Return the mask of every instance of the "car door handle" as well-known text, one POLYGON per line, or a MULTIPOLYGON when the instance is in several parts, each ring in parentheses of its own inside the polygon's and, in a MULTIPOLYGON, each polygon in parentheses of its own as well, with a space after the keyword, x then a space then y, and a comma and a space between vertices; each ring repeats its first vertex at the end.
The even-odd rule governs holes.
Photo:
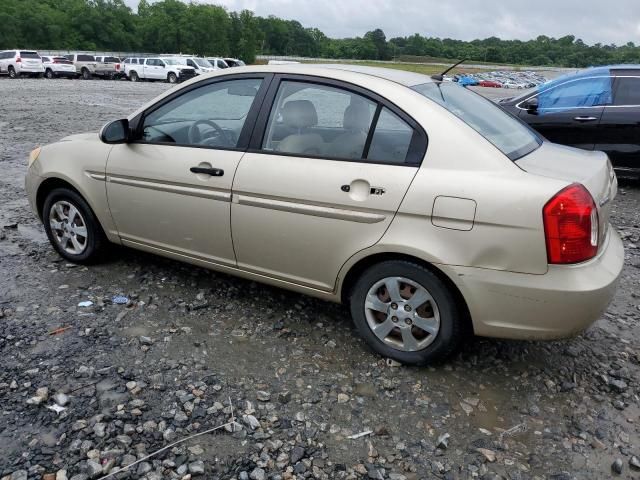
POLYGON ((201 167, 191 167, 190 170, 192 173, 209 175, 211 176, 215 176, 219 177, 224 175, 224 170, 215 168, 201 167))
POLYGON ((577 116, 573 118, 575 119, 573 120, 580 122, 587 122, 596 121, 597 119, 597 117, 589 116, 577 116))

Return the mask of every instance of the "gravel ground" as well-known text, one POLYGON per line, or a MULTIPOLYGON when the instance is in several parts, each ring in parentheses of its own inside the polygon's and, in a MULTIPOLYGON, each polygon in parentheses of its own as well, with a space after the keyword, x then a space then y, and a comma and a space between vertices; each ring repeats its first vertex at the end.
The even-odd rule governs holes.
POLYGON ((475 339, 448 363, 425 368, 396 367, 371 353, 355 332, 345 308, 281 290, 118 247, 107 263, 89 268, 64 263, 48 245, 41 227, 29 210, 22 185, 27 153, 35 146, 78 132, 96 130, 106 121, 122 116, 169 87, 165 84, 94 81, 0 80, 2 111, 0 115, 0 242, 0 317, 3 327, 0 333, 0 478, 14 480, 37 479, 97 479, 136 461, 140 462, 111 478, 330 479, 567 479, 640 478, 640 350, 640 184, 623 182, 611 219, 625 238, 626 262, 618 294, 604 317, 582 335, 569 341, 544 343, 475 339), (225 427, 169 447, 149 459, 144 457, 176 441, 221 425, 225 427), (112 301, 115 294, 129 298, 123 306, 112 301), (348 437, 361 432, 371 433, 354 439, 348 437), (94 302, 88 307, 77 306, 82 301, 94 302))

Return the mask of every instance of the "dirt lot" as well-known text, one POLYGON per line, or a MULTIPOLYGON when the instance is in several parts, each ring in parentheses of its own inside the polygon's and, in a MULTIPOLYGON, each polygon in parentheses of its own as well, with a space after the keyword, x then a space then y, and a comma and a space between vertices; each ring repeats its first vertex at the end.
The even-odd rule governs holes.
POLYGON ((0 80, 0 199, 0 319, 3 327, 0 333, 0 476, 16 480, 50 478, 79 480, 102 477, 179 439, 236 420, 238 425, 199 436, 139 462, 116 478, 286 479, 290 478, 455 479, 601 479, 615 476, 611 468, 621 467, 621 478, 640 478, 640 349, 640 184, 623 182, 612 220, 626 240, 626 265, 617 295, 605 316, 580 337, 565 342, 535 343, 475 339, 448 363, 427 368, 394 367, 370 352, 353 329, 346 308, 126 249, 116 249, 107 263, 89 268, 67 264, 50 249, 40 225, 28 208, 22 183, 28 152, 36 145, 51 142, 71 133, 96 130, 109 119, 121 117, 169 87, 163 84, 93 81, 0 80), (124 306, 112 301, 114 295, 125 295, 130 301, 124 306), (348 436, 366 431, 373 433, 353 440, 348 436), (91 307, 78 307, 82 301, 93 301, 91 307))

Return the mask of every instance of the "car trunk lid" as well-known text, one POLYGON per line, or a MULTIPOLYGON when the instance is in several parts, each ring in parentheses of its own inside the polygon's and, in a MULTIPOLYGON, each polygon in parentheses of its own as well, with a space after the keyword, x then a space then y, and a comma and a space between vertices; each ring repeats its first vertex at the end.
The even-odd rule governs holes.
POLYGON ((612 206, 612 202, 617 193, 617 180, 610 162, 606 154, 596 151, 586 151, 545 142, 541 147, 515 162, 520 168, 529 173, 561 180, 571 183, 579 183, 585 186, 596 203, 598 210, 600 247, 604 244, 612 206))

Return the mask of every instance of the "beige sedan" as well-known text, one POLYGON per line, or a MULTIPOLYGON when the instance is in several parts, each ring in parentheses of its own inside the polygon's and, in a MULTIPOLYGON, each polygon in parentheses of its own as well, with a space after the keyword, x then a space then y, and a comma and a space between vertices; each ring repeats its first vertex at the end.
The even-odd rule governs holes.
POLYGON ((238 68, 201 76, 165 93, 126 118, 108 124, 98 133, 76 135, 32 151, 26 181, 31 207, 42 220, 53 247, 69 262, 95 262, 111 242, 349 305, 358 330, 376 352, 406 363, 425 363, 453 352, 466 334, 517 339, 553 339, 577 334, 598 319, 611 300, 623 265, 623 246, 608 217, 618 186, 607 155, 550 144, 494 104, 459 86, 415 73, 342 65, 325 66, 285 65, 238 68))

